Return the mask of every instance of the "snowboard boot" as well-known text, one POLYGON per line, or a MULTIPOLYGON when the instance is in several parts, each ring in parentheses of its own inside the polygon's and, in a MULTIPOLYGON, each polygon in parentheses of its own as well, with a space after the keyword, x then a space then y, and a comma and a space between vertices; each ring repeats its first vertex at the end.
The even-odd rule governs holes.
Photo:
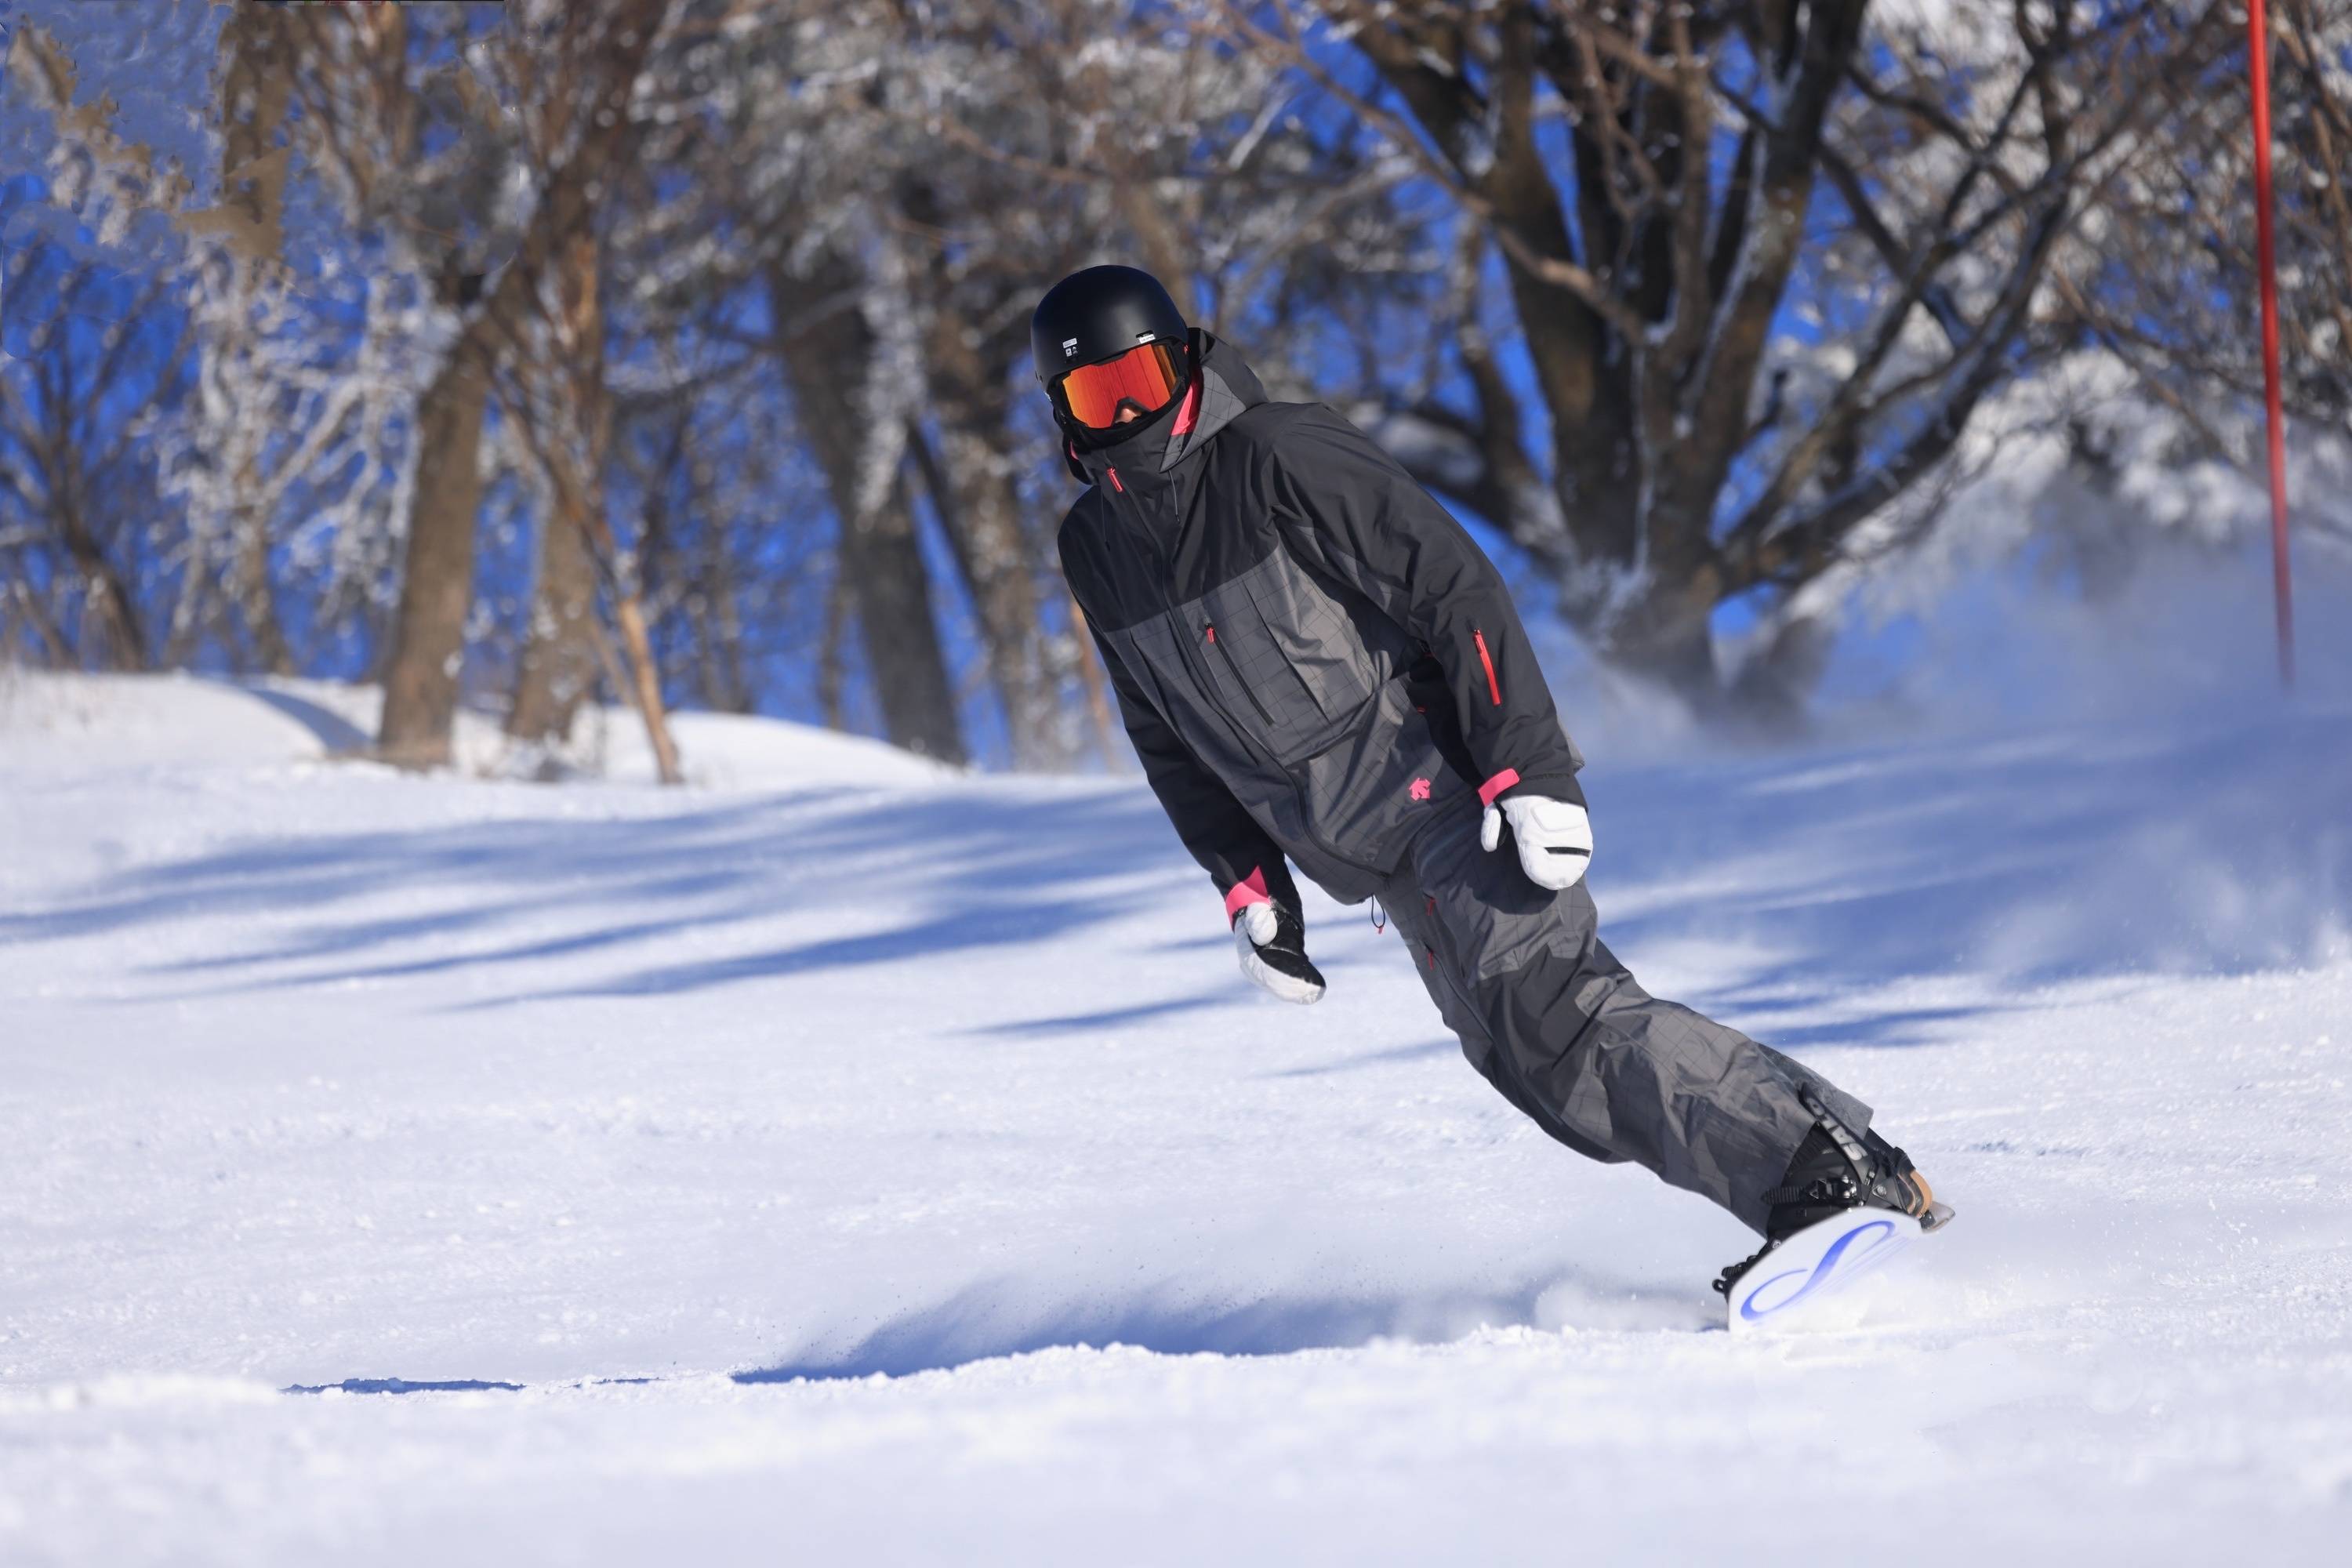
POLYGON ((1802 1097, 1817 1121, 1797 1152, 1780 1184, 1767 1191, 1766 1246, 1742 1262, 1727 1268, 1714 1283, 1716 1291, 1727 1297, 1736 1282, 1790 1235, 1845 1210, 1864 1205, 1892 1210, 1916 1218, 1924 1231, 1935 1230, 1953 1218, 1954 1210, 1935 1199, 1929 1185, 1905 1152, 1871 1130, 1858 1138, 1809 1089, 1802 1097))

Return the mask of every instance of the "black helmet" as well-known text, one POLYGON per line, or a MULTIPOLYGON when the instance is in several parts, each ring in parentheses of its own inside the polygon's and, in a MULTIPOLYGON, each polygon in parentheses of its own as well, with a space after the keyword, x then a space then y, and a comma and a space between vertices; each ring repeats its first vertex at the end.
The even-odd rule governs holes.
POLYGON ((1181 347, 1190 339, 1187 324, 1165 289, 1150 275, 1134 268, 1104 264, 1071 274, 1049 289, 1037 307, 1032 323, 1033 359, 1039 381, 1048 384, 1071 369, 1111 359, 1144 342, 1164 341, 1181 347))

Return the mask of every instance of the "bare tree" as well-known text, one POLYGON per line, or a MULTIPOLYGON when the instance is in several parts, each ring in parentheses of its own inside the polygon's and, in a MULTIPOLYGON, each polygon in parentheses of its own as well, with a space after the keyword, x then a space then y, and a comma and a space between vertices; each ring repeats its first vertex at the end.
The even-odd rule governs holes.
POLYGON ((1977 54, 1895 23, 1873 33, 1865 0, 1630 0, 1617 6, 1507 0, 1465 5, 1214 5, 1220 34, 1311 83, 1438 184, 1495 249, 1528 375, 1516 378, 1473 285, 1451 333, 1462 395, 1406 409, 1381 434, 1423 480, 1495 522, 1550 574, 1568 619, 1612 665, 1657 679, 1705 711, 1727 706, 1711 623, 1717 606, 1748 595, 1779 602, 1834 563, 1862 524, 1938 468, 1983 397, 2022 364, 2052 258, 2221 47, 2227 22, 2217 8, 2147 3, 1977 7, 1969 19, 1996 45, 1977 54), (1521 386, 1540 399, 1549 440, 1531 449, 1521 386), (1351 69, 1318 35, 1349 43, 1369 72, 1351 69))
POLYGON ((96 247, 49 236, 35 237, 16 258, 0 304, 32 352, 29 359, 0 363, 0 558, 10 569, 5 607, 26 622, 34 647, 54 661, 145 669, 163 652, 141 589, 161 580, 172 529, 160 503, 161 481, 144 435, 151 416, 174 405, 185 391, 186 329, 161 310, 171 279, 160 268, 126 284, 99 254, 186 207, 191 183, 151 149, 117 132, 111 99, 81 87, 72 56, 39 25, 25 25, 7 38, 6 81, 47 119, 50 133, 50 201, 100 236, 96 247))
POLYGON ((616 334, 611 380, 614 433, 608 479, 614 510, 638 518, 638 555, 646 606, 667 686, 722 712, 773 711, 794 693, 793 668, 813 666, 834 563, 832 542, 820 528, 792 523, 823 511, 823 479, 809 471, 775 358, 694 337, 656 314, 649 331, 616 334))
MULTIPOLYGON (((211 103, 214 140, 163 159, 127 142, 37 26, 13 35, 15 100, 53 126, 50 205, 112 248, 104 276, 60 232, 13 253, 12 331, 58 310, 0 393, 0 591, 12 646, 55 659, 281 669, 369 658, 386 686, 383 754, 413 764, 446 760, 460 692, 498 687, 520 741, 559 742, 601 676, 642 708, 664 757, 669 697, 865 721, 929 754, 1050 768, 1122 743, 1050 545, 1070 484, 1024 359, 1027 310, 1054 277, 1106 258, 1150 266, 1205 325, 1243 341, 1277 396, 1340 394, 1424 482, 1509 535, 1599 655, 1713 711, 1790 710, 1843 595, 1924 538, 2005 420, 2076 431, 2084 465, 2115 457, 2116 425, 2037 395, 2127 363, 2200 447, 2244 455, 2251 289, 2239 29, 2212 1, 1622 0, 1328 0, 896 4, 896 0, 521 0, 506 7, 173 7, 184 95, 211 103), (1756 628, 1734 652, 1714 632, 1730 604, 1756 628)), ((2311 428, 2347 403, 2346 0, 2275 0, 2289 395, 2311 428)), ((130 68, 88 26, 68 33, 103 71, 130 68)))
POLYGON ((294 660, 278 617, 271 570, 273 521, 264 449, 278 434, 268 335, 281 323, 286 279, 284 197, 291 151, 282 138, 297 68, 294 46, 281 9, 247 5, 232 8, 221 35, 215 110, 220 153, 219 202, 206 210, 184 215, 181 226, 191 241, 200 358, 196 445, 202 456, 181 488, 188 501, 192 559, 173 617, 170 662, 183 663, 209 622, 205 602, 224 586, 245 633, 243 661, 273 675, 291 674, 294 660))
POLYGON ((159 311, 164 279, 125 288, 97 263, 45 242, 27 248, 13 269, 5 316, 33 352, 0 375, 0 559, 12 588, 5 603, 34 635, 33 647, 53 662, 126 669, 147 669, 163 651, 143 596, 165 555, 157 546, 177 531, 163 513, 153 463, 140 438, 147 412, 173 404, 184 392, 184 328, 159 311))
MULTIPOLYGON (((407 23, 393 7, 306 18, 317 85, 305 102, 355 213, 415 249, 447 321, 448 348, 416 406, 418 443, 402 588, 384 662, 380 754, 404 765, 431 766, 448 761, 472 586, 475 533, 481 500, 479 436, 493 382, 511 347, 551 315, 561 317, 566 262, 593 277, 593 255, 578 248, 593 230, 608 180, 625 164, 637 125, 631 100, 662 39, 671 0, 605 0, 586 9, 539 5, 509 7, 498 35, 482 41, 513 101, 500 105, 465 57, 466 33, 445 37, 412 81, 407 23), (453 151, 436 162, 417 159, 419 118, 428 110, 451 123, 453 151)), ((656 688, 645 712, 658 758, 671 756, 656 688)), ((649 665, 650 649, 628 630, 635 605, 615 602, 628 655, 649 665)), ((584 489, 569 527, 595 509, 584 489)), ((641 700, 651 683, 632 679, 641 700)))
POLYGON ((921 412, 922 370, 905 255, 870 219, 866 177, 877 150, 860 144, 858 79, 871 69, 872 18, 855 7, 824 28, 746 27, 731 9, 698 19, 722 42, 681 49, 675 65, 700 102, 652 147, 649 162, 691 170, 688 194, 637 226, 634 252, 648 278, 635 304, 652 314, 672 313, 678 331, 715 331, 774 356, 798 437, 822 475, 833 512, 833 563, 857 632, 885 734, 897 744, 959 763, 968 756, 956 692, 948 670, 909 472, 908 420, 921 412))
POLYGON ((835 581, 824 585, 825 612, 793 620, 814 657, 817 707, 841 721, 853 665, 868 674, 886 735, 936 754, 962 756, 971 693, 992 699, 1014 766, 1064 766, 1089 743, 1124 754, 1091 651, 1056 574, 1050 537, 1070 495, 1042 398, 1026 371, 1026 317, 1041 291, 1066 270, 1112 256, 1150 260, 1204 316, 1281 294, 1259 341, 1276 363, 1318 310, 1327 322, 1409 273, 1417 226, 1381 205, 1412 173, 1404 160, 1334 147, 1266 91, 1274 73, 1255 61, 1204 54, 1159 16, 1118 0, 1055 0, 1037 6, 846 5, 793 28, 711 1, 690 13, 707 39, 675 52, 664 94, 684 106, 646 141, 646 166, 666 170, 665 196, 622 224, 620 315, 690 362, 714 342, 772 364, 802 448, 830 502, 814 519, 780 514, 772 531, 823 539, 835 581), (950 647, 976 649, 971 669, 950 669, 950 647))
POLYGON ((1291 116, 1271 70, 1253 59, 1197 49, 1159 13, 1110 0, 1055 0, 1013 10, 983 5, 877 9, 868 66, 824 103, 830 121, 857 148, 847 210, 866 216, 860 252, 898 258, 892 306, 910 312, 922 381, 907 445, 954 563, 1016 766, 1060 767, 1079 752, 1082 737, 1120 754, 1093 653, 1056 574, 1051 535, 1069 496, 1041 396, 1026 368, 1028 311, 1052 279, 1086 263, 1121 257, 1150 266, 1203 322, 1282 290, 1286 308, 1269 313, 1257 344, 1275 364, 1310 334, 1316 310, 1380 275, 1418 247, 1417 225, 1386 202, 1408 171, 1401 159, 1363 159, 1291 116))
MULTIPOLYGON (((2243 51, 2234 49, 2208 73, 2192 102, 2167 128, 2168 155, 2117 195, 2096 261, 2075 279, 2069 302, 2087 331, 2137 368, 2159 395, 2178 398, 2217 388, 2240 397, 2261 395, 2250 103, 2243 51)), ((2352 0, 2274 0, 2271 9, 2281 341, 2289 406, 2320 419, 2341 419, 2352 405, 2352 0)))
POLYGON ((505 168, 499 143, 461 119, 453 137, 456 151, 435 167, 420 161, 429 101, 446 108, 464 102, 462 43, 426 36, 422 53, 441 43, 444 56, 413 70, 409 16, 399 7, 299 13, 305 68, 297 77, 319 163, 338 186, 355 225, 380 232, 411 269, 431 281, 427 309, 439 315, 446 342, 413 408, 414 444, 399 594, 381 663, 385 695, 376 746, 382 757, 405 766, 442 766, 450 757, 466 620, 473 597, 474 531, 481 500, 480 442, 495 355, 494 328, 479 300, 489 239, 437 226, 442 209, 467 207, 499 183, 505 168))
POLYGON ((596 573, 590 548, 591 513, 603 510, 602 465, 606 440, 604 388, 604 321, 598 300, 597 242, 584 232, 568 245, 554 282, 558 297, 537 351, 514 368, 515 390, 503 403, 522 426, 549 479, 549 504, 541 514, 530 612, 506 724, 508 735, 529 743, 559 744, 569 739, 577 709, 592 692, 597 667, 596 573))
POLYGON ((797 271, 781 261, 769 274, 772 319, 790 324, 780 349, 793 393, 795 422, 826 479, 838 524, 837 566, 856 614, 861 641, 887 734, 898 744, 953 763, 967 759, 959 712, 948 676, 902 458, 910 399, 891 378, 907 374, 875 328, 882 306, 866 304, 869 282, 856 264, 837 251, 823 250, 797 271))

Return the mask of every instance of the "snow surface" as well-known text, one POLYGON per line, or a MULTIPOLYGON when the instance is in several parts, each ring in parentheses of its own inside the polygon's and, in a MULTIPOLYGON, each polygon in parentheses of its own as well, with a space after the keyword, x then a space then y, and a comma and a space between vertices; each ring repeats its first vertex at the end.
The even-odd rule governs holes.
POLYGON ((683 720, 695 788, 652 788, 625 716, 606 716, 613 776, 551 786, 332 760, 364 730, 369 694, 320 685, 36 677, 0 689, 0 1563, 1612 1562, 2341 1561, 2352 1500, 2352 708, 2252 701, 2212 717, 1591 768, 1596 889, 1612 942, 1645 981, 1795 1051, 1873 1102, 1961 1216, 1825 1331, 1732 1341, 1706 1281, 1751 1245, 1736 1223, 1633 1171, 1583 1163, 1529 1128, 1459 1059, 1397 946, 1358 910, 1312 904, 1309 936, 1333 991, 1311 1010, 1258 998, 1237 977, 1214 900, 1136 782, 964 777, 863 742, 761 721, 683 720))

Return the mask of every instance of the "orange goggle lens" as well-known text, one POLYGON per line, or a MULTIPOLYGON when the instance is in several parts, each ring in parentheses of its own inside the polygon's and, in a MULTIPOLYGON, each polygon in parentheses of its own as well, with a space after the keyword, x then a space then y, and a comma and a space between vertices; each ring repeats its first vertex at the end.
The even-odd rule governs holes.
POLYGON ((1181 362, 1176 352, 1165 342, 1141 344, 1113 359, 1073 370, 1057 381, 1062 399, 1072 417, 1093 428, 1108 428, 1114 425, 1122 404, 1132 401, 1142 414, 1152 413, 1166 405, 1185 383, 1181 362))

